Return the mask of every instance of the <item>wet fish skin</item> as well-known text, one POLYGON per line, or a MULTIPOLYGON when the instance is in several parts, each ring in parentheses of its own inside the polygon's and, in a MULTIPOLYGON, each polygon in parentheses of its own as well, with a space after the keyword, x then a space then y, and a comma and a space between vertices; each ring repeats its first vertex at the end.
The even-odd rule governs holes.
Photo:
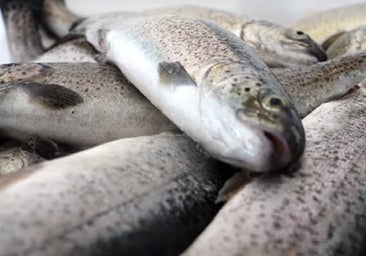
POLYGON ((8 42, 10 50, 11 56, 13 62, 23 62, 32 60, 45 51, 41 41, 38 31, 37 18, 35 13, 37 8, 39 8, 40 1, 22 0, 13 0, 11 1, 1 0, 0 5, 2 12, 6 29, 8 42))
POLYGON ((342 55, 346 55, 357 51, 364 50, 366 49, 366 26, 365 25, 358 27, 355 29, 345 32, 327 48, 327 55, 331 58, 335 58, 342 55))
POLYGON ((307 144, 299 171, 290 175, 281 175, 256 179, 249 183, 228 202, 216 216, 209 226, 183 255, 252 255, 272 256, 299 255, 342 255, 346 256, 361 255, 364 250, 366 219, 365 209, 366 189, 364 185, 366 181, 366 175, 365 171, 366 161, 364 154, 366 147, 365 125, 366 111, 366 92, 364 87, 359 95, 354 95, 346 99, 326 103, 317 108, 303 120, 307 138, 307 144))
POLYGON ((70 37, 62 40, 48 50, 33 61, 35 63, 40 63, 63 62, 73 62, 78 63, 85 62, 89 62, 96 63, 95 57, 97 53, 91 45, 83 38, 74 37, 70 37))
POLYGON ((290 26, 293 28, 302 30, 309 34, 316 42, 320 44, 324 43, 327 39, 334 35, 350 30, 362 25, 366 24, 366 19, 365 15, 366 9, 366 4, 362 3, 357 4, 349 5, 324 11, 311 15, 299 20, 290 26))
POLYGON ((22 140, 29 135, 37 135, 54 141, 83 147, 90 146, 121 138, 155 134, 165 131, 178 130, 174 125, 154 107, 121 75, 120 71, 112 66, 93 63, 52 63, 44 64, 28 63, 26 64, 8 64, 0 66, 0 129, 2 134, 22 140))
POLYGON ((130 81, 156 106, 179 127, 211 154, 225 162, 251 170, 262 171, 271 171, 281 169, 297 160, 301 155, 304 145, 304 140, 302 126, 290 100, 268 68, 245 43, 233 34, 208 21, 181 16, 122 16, 120 18, 88 19, 75 28, 74 33, 86 34, 87 40, 99 51, 106 54, 107 60, 114 62, 130 81))
POLYGON ((339 98, 345 94, 356 85, 366 78, 366 52, 358 52, 346 56, 342 56, 325 62, 297 68, 275 69, 272 70, 286 91, 292 99, 301 118, 303 118, 321 104, 325 102, 339 98))
POLYGON ((20 171, 0 181, 0 199, 2 203, 0 210, 0 221, 5 224, 0 226, 0 255, 16 254, 29 255, 105 255, 106 251, 120 255, 176 255, 183 250, 213 217, 219 206, 214 203, 218 190, 230 173, 223 170, 222 164, 198 152, 195 143, 183 135, 161 134, 156 136, 132 138, 114 141, 76 154, 43 163, 20 171))
POLYGON ((150 10, 143 13, 150 15, 182 15, 209 20, 230 31, 244 40, 263 59, 265 63, 271 67, 289 67, 301 65, 308 65, 316 63, 320 61, 324 61, 328 58, 325 53, 319 45, 306 34, 301 31, 297 31, 267 21, 250 19, 249 17, 236 15, 230 12, 197 6, 182 6, 178 7, 168 7, 150 10))
POLYGON ((10 141, 0 146, 0 178, 5 175, 15 172, 23 168, 40 162, 44 160, 41 156, 29 151, 22 148, 23 143, 16 141, 10 141))

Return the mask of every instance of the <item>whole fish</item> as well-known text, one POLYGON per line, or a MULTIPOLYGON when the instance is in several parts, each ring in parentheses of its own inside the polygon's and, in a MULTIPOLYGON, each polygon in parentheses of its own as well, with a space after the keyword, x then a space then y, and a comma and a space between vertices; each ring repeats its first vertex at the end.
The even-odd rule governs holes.
POLYGON ((348 5, 341 7, 328 10, 314 14, 299 20, 293 24, 291 27, 305 31, 318 43, 321 44, 325 42, 328 39, 332 41, 336 38, 342 33, 348 30, 351 30, 359 26, 366 24, 366 3, 360 3, 358 4, 348 5))
POLYGON ((354 53, 345 56, 341 56, 335 59, 313 65, 294 68, 278 69, 274 69, 272 70, 279 80, 288 94, 292 99, 297 110, 301 118, 303 118, 321 104, 328 101, 339 98, 345 94, 351 89, 366 78, 366 51, 354 53))
POLYGON ((288 67, 302 65, 308 65, 316 63, 320 61, 324 61, 328 58, 322 49, 313 39, 303 32, 284 27, 267 21, 250 19, 249 17, 236 15, 230 12, 202 7, 196 6, 182 6, 180 7, 168 7, 159 9, 155 9, 145 12, 146 14, 165 15, 182 15, 209 20, 230 31, 238 36, 248 44, 262 59, 265 63, 271 67, 288 67))
POLYGON ((243 188, 225 205, 206 229, 193 244, 183 255, 222 255, 271 256, 302 255, 322 256, 326 255, 349 256, 364 255, 365 250, 366 208, 366 159, 364 155, 366 148, 366 91, 364 87, 360 93, 342 100, 326 103, 316 109, 303 120, 307 138, 307 146, 298 172, 286 175, 270 176, 255 179, 243 188))
POLYGON ((218 191, 229 174, 221 163, 206 156, 197 151, 195 143, 183 135, 161 134, 156 136, 125 139, 115 141, 65 157, 50 161, 22 170, 12 175, 0 180, 0 222, 0 255, 158 255, 176 255, 189 245, 213 217, 219 207, 214 201, 218 191))
POLYGON ((291 101, 276 78, 270 70, 240 38, 209 21, 182 16, 167 16, 163 17, 151 15, 127 16, 122 15, 117 19, 88 19, 76 27, 74 32, 86 35, 88 41, 99 51, 106 54, 106 59, 116 64, 125 76, 156 106, 181 129, 196 141, 212 155, 225 162, 254 171, 264 172, 282 169, 297 161, 303 151, 305 143, 303 128, 291 101))
POLYGON ((165 131, 177 130, 176 126, 172 123, 153 106, 123 77, 118 69, 112 66, 93 63, 61 63, 37 64, 29 63, 27 64, 8 64, 0 66, 0 128, 1 134, 20 139, 22 140, 30 135, 37 135, 58 142, 79 146, 90 146, 121 138, 155 134, 165 131))
POLYGON ((357 27, 356 29, 348 31, 344 33, 328 47, 327 52, 327 56, 328 54, 329 58, 334 58, 339 56, 348 54, 353 53, 357 51, 364 50, 366 49, 366 25, 362 25, 364 26, 357 27))
POLYGON ((32 60, 45 51, 40 37, 38 33, 38 29, 37 20, 35 12, 38 7, 38 1, 22 0, 14 0, 10 1, 6 0, 0 0, 0 7, 2 12, 6 29, 8 42, 11 56, 13 62, 23 62, 32 60))

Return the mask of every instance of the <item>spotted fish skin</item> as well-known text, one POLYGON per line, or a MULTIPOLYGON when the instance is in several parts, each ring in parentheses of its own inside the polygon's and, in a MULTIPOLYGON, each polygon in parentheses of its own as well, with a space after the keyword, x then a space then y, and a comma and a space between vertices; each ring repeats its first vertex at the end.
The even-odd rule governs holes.
POLYGON ((125 139, 104 144, 91 149, 24 169, 0 181, 0 199, 2 203, 0 210, 0 221, 5 224, 0 226, 0 255, 16 254, 23 255, 105 255, 106 251, 119 255, 176 255, 189 245, 194 238, 213 217, 219 207, 214 201, 218 191, 229 174, 218 161, 211 159, 197 151, 196 144, 184 135, 165 134, 125 139))
POLYGON ((310 35, 316 42, 320 44, 324 43, 327 39, 340 33, 342 33, 348 30, 351 30, 359 26, 366 24, 366 16, 364 15, 366 11, 366 4, 362 3, 357 4, 348 5, 341 7, 328 10, 314 14, 299 20, 290 26, 296 29, 300 29, 304 31, 310 35))
POLYGON ((90 44, 86 42, 84 38, 71 38, 66 40, 65 39, 55 45, 49 49, 33 61, 35 63, 40 63, 63 62, 73 62, 78 63, 85 62, 96 63, 95 56, 97 53, 90 44))
POLYGON ((328 61, 299 68, 273 69, 272 71, 277 77, 285 89, 292 99, 300 116, 304 117, 307 115, 322 103, 339 98, 345 94, 356 85, 361 82, 366 78, 366 52, 358 52, 346 56, 342 56, 328 61))
POLYGON ((13 0, 11 1, 1 0, 0 5, 3 16, 7 34, 7 38, 10 50, 11 56, 13 62, 20 62, 29 61, 40 55, 44 50, 38 31, 37 18, 35 13, 37 8, 39 7, 39 1, 21 0, 13 0))
POLYGON ((366 189, 364 185, 366 181, 366 175, 365 171, 366 161, 364 154, 366 147, 365 124, 366 112, 366 93, 364 87, 360 93, 341 100, 326 103, 317 108, 303 120, 307 138, 307 145, 298 172, 287 175, 257 178, 242 189, 225 205, 206 229, 187 251, 182 255, 263 255, 279 256, 292 255, 340 255, 344 256, 363 255, 364 249, 366 221, 366 189))
POLYGON ((324 61, 328 58, 325 53, 319 45, 310 37, 306 33, 288 28, 266 21, 252 19, 246 16, 241 16, 225 11, 196 6, 181 6, 179 7, 168 7, 157 9, 153 9, 145 12, 146 14, 163 15, 182 15, 209 20, 230 31, 239 37, 244 41, 262 58, 265 63, 271 67, 289 67, 314 64, 320 61, 324 61))
POLYGON ((84 33, 91 44, 99 51, 106 54, 107 60, 116 64, 126 77, 156 106, 179 127, 211 154, 223 161, 244 168, 263 172, 277 170, 289 165, 299 158, 304 147, 304 139, 301 123, 288 96, 270 70, 240 38, 208 21, 182 16, 129 16, 121 15, 120 17, 88 19, 75 28, 74 33, 84 33))
POLYGON ((155 134, 165 131, 178 130, 175 126, 143 97, 121 74, 119 70, 109 65, 104 65, 93 63, 50 63, 46 64, 27 63, 23 64, 8 64, 0 66, 0 129, 2 134, 22 140, 29 135, 37 135, 47 139, 77 146, 90 146, 121 138, 155 134))

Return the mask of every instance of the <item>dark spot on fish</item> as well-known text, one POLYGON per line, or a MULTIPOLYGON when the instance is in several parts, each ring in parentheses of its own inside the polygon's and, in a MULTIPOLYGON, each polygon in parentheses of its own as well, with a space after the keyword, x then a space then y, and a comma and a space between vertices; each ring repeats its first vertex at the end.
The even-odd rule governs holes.
POLYGON ((249 92, 250 90, 250 88, 246 87, 245 90, 245 92, 249 92))
POLYGON ((296 34, 299 35, 304 35, 304 32, 302 31, 296 31, 296 34))
POLYGON ((259 83, 254 84, 259 87, 262 86, 262 85, 263 84, 259 83))

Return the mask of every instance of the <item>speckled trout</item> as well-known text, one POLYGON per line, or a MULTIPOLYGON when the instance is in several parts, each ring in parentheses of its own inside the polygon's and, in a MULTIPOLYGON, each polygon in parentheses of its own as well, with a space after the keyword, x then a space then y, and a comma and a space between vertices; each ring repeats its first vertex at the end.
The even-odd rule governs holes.
POLYGON ((0 66, 0 134, 24 140, 28 135, 35 135, 58 142, 79 146, 90 146, 121 138, 155 134, 165 131, 177 130, 176 126, 163 115, 132 85, 127 81, 118 69, 110 65, 102 65, 95 63, 54 63, 44 64, 27 63, 23 64, 6 64, 0 66))
POLYGON ((253 50, 238 37, 209 21, 182 16, 167 16, 123 15, 118 18, 91 18, 78 25, 74 32, 85 33, 87 39, 99 51, 106 54, 106 60, 115 63, 126 77, 156 106, 172 121, 211 154, 221 160, 233 165, 260 172, 279 170, 292 164, 301 156, 305 143, 303 128, 291 101, 274 75, 253 50))
POLYGON ((366 198, 366 159, 364 153, 366 149, 366 99, 365 88, 360 93, 342 100, 326 103, 316 109, 303 120, 307 138, 307 145, 298 172, 287 175, 269 176, 255 179, 243 188, 224 206, 205 230, 183 255, 216 255, 275 256, 310 255, 314 256, 335 255, 351 256, 356 255, 364 255, 365 251, 366 208, 365 204, 366 198))
POLYGON ((132 138, 114 141, 91 149, 24 169, 0 180, 0 222, 0 255, 107 255, 176 255, 186 248, 210 221, 220 207, 214 203, 218 191, 230 173, 221 163, 199 152, 194 142, 182 135, 161 134, 156 136, 132 138))

